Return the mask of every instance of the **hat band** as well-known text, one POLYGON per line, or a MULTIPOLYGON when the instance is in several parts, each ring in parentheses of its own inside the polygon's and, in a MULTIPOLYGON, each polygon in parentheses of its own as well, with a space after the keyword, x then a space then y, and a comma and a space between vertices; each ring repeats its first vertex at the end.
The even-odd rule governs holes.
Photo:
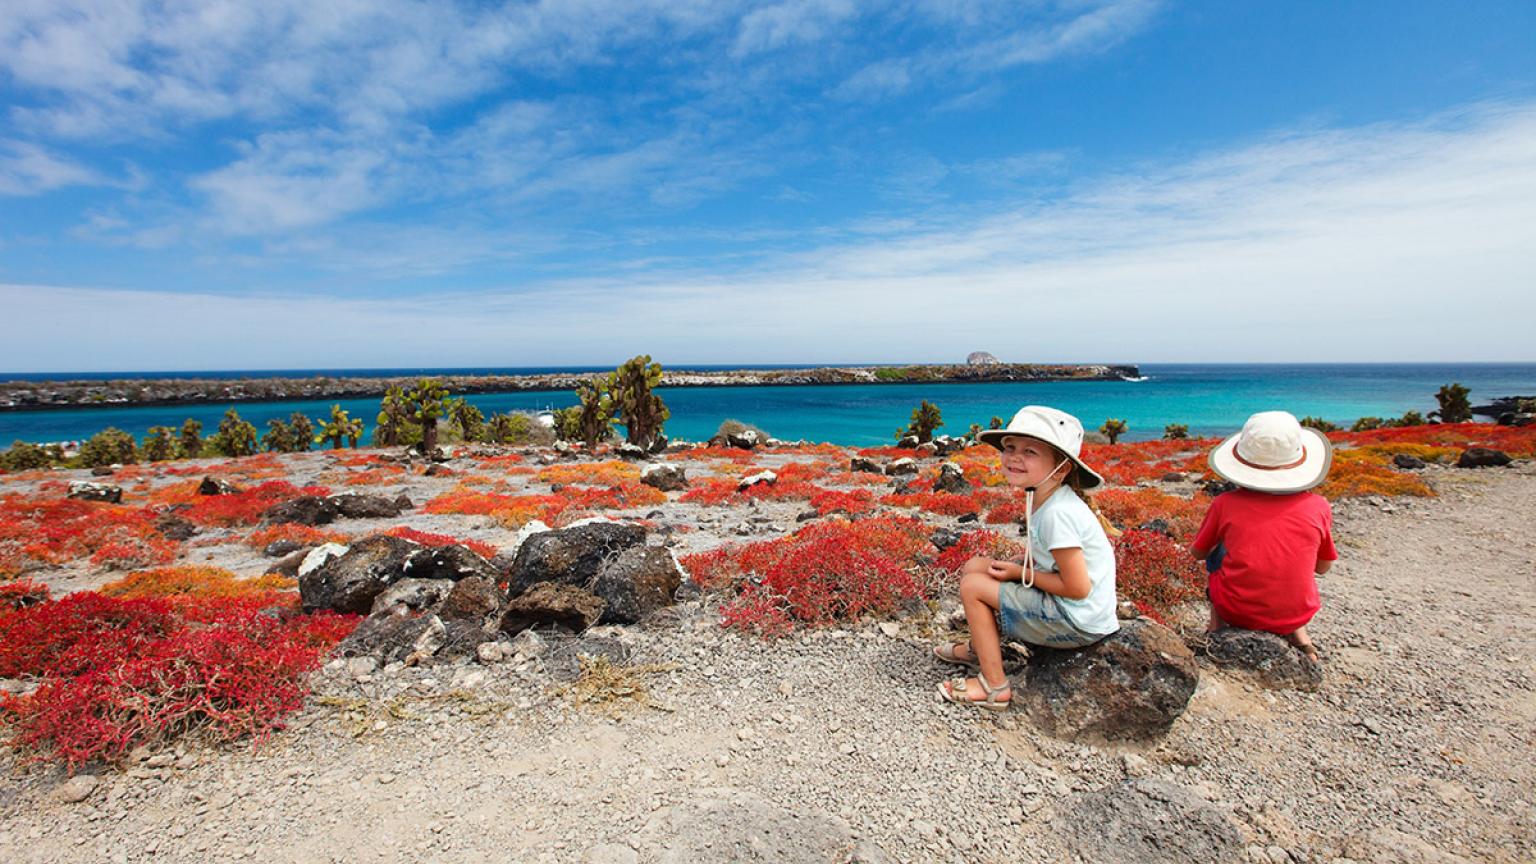
POLYGON ((1245 466, 1258 470, 1273 471, 1284 470, 1294 468, 1303 464, 1307 459, 1306 449, 1303 444, 1301 458, 1287 464, 1275 465, 1264 465, 1252 462, 1242 456, 1235 446, 1232 451, 1232 455, 1237 461, 1245 466))

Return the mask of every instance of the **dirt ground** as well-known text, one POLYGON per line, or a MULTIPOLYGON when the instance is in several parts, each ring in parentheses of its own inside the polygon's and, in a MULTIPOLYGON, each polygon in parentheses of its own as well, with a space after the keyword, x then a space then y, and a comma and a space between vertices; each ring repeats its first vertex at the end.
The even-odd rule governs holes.
MULTIPOLYGON (((530 646, 509 662, 379 670, 335 660, 317 675, 311 704, 286 729, 257 746, 179 748, 123 769, 99 769, 94 784, 0 755, 0 859, 8 862, 215 861, 998 861, 1083 857, 1076 836, 1138 834, 1161 841, 1174 861, 1193 820, 1232 828, 1241 838, 1220 860, 1395 863, 1536 860, 1536 531, 1536 466, 1521 462, 1508 469, 1431 472, 1438 499, 1357 501, 1337 507, 1338 565, 1322 581, 1324 608, 1311 630, 1324 655, 1325 681, 1319 693, 1268 691, 1203 661, 1197 694, 1165 739, 1140 745, 1067 743, 1041 735, 1016 713, 992 716, 935 701, 934 684, 950 672, 927 657, 928 645, 949 612, 765 642, 720 629, 706 597, 642 628, 602 628, 586 637, 637 669, 617 683, 643 686, 644 698, 581 703, 572 652, 558 640, 530 646), (1121 824, 1103 801, 1135 792, 1166 802, 1151 824, 1121 824), (89 785, 83 801, 62 798, 89 785)), ((793 508, 716 515, 683 535, 696 548, 737 530, 793 529, 793 508)), ((469 537, 491 532, 465 516, 412 525, 469 537)), ((209 561, 238 570, 255 551, 215 546, 209 561)), ((65 573, 60 580, 84 588, 92 576, 65 573)), ((1141 858, 1132 844, 1110 858, 1141 858)))

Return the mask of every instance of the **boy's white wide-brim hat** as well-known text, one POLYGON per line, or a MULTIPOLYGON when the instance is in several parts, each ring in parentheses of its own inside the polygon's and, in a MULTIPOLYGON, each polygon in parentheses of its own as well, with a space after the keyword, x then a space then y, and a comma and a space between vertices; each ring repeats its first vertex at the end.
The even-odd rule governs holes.
POLYGON ((1080 455, 1084 437, 1083 427, 1075 416, 1059 410, 1043 406, 1026 406, 1019 410, 1005 428, 981 431, 977 437, 978 441, 1000 449, 1004 438, 1012 436, 1028 437, 1044 441, 1063 453, 1079 470, 1081 488, 1093 488, 1103 484, 1103 478, 1081 460, 1080 455))
POLYGON ((1287 494, 1312 489, 1324 480, 1331 465, 1332 447, 1325 435, 1317 430, 1301 426, 1293 415, 1284 411, 1268 411, 1251 415, 1239 433, 1226 439, 1212 451, 1209 457, 1210 466, 1218 475, 1241 487, 1266 493, 1287 494))

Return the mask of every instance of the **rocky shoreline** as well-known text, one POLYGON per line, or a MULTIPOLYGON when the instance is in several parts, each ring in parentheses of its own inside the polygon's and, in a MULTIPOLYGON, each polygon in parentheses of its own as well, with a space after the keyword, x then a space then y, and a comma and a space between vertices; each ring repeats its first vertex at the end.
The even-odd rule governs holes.
MULTIPOLYGON (((368 398, 381 396, 391 387, 412 385, 414 377, 339 377, 317 376, 304 378, 180 379, 135 379, 47 381, 12 381, 0 383, 0 411, 12 411, 123 406, 161 406, 209 403, 368 398)), ((1139 377, 1139 368, 1132 364, 987 364, 832 367, 805 369, 748 369, 717 371, 677 370, 663 372, 662 387, 759 386, 941 383, 975 383, 1078 380, 1117 380, 1139 377)), ((464 375, 440 376, 450 391, 460 394, 569 391, 602 373, 552 373, 529 375, 464 375)))

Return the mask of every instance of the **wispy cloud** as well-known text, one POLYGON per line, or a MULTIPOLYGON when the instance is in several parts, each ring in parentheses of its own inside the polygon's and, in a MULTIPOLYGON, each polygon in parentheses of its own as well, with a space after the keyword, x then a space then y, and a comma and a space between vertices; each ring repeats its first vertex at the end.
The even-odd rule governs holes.
POLYGON ((96 171, 68 158, 50 152, 41 146, 29 142, 0 139, 0 195, 32 195, 67 186, 90 185, 108 185, 114 183, 96 171))
POLYGON ((238 298, 27 285, 0 286, 0 300, 17 321, 0 366, 19 369, 73 366, 71 333, 91 329, 102 367, 173 366, 215 350, 229 365, 328 365, 345 356, 360 364, 396 365, 501 362, 608 362, 644 350, 668 362, 757 361, 794 361, 809 356, 854 360, 954 359, 981 348, 1008 359, 1169 361, 1218 357, 1259 360, 1530 360, 1527 323, 1536 312, 1530 285, 1536 262, 1536 104, 1483 105, 1420 123, 1277 134, 1184 160, 1154 163, 1080 182, 1057 200, 1028 200, 918 221, 852 224, 815 249, 614 271, 611 277, 537 281, 485 292, 366 301, 284 294, 238 298), (101 319, 102 328, 56 311, 64 306, 101 319), (328 322, 326 341, 293 322, 328 322), (448 346, 421 333, 454 334, 448 346))

